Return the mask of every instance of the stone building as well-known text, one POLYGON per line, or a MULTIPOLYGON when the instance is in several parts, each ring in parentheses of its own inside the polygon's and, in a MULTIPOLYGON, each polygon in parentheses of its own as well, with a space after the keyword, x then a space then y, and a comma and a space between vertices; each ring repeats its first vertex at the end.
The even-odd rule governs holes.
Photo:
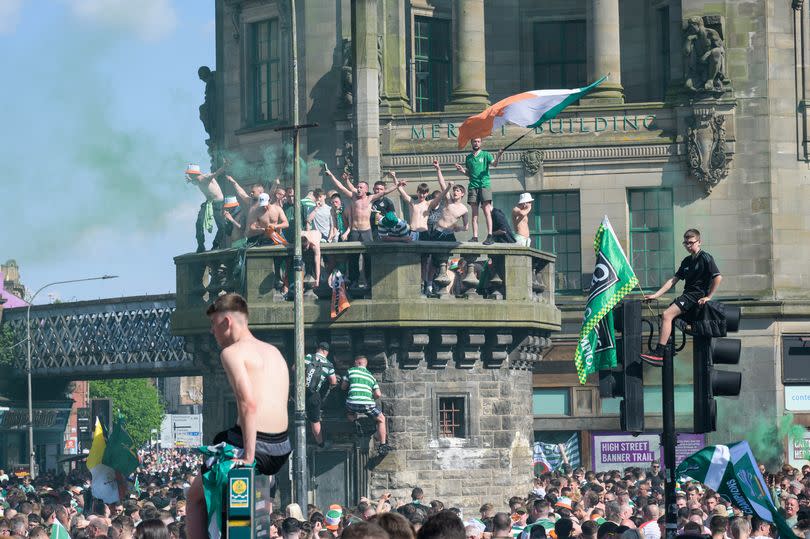
MULTIPOLYGON (((534 195, 532 245, 556 254, 555 302, 562 312, 562 329, 533 368, 533 427, 536 439, 559 442, 574 436, 584 465, 591 463, 593 433, 619 430, 617 402, 599 399, 596 379, 579 386, 571 358, 594 258, 591 239, 601 218, 608 214, 646 291, 653 291, 670 276, 685 253, 679 246, 684 229, 694 227, 704 232, 704 248, 713 254, 725 278, 717 297, 738 303, 743 311, 742 393, 739 398, 718 399, 720 425, 709 441, 743 439, 756 420, 771 422, 792 410, 798 423, 810 426, 809 410, 801 396, 810 391, 810 372, 800 363, 810 335, 810 254, 807 210, 810 121, 807 114, 808 6, 800 0, 725 1, 677 0, 297 0, 297 11, 301 121, 320 125, 301 133, 302 156, 307 165, 325 161, 333 170, 350 169, 361 179, 376 180, 392 168, 412 186, 423 181, 436 185, 431 160, 437 156, 449 179, 460 180, 451 166, 467 152, 456 147, 457 128, 466 117, 507 96, 530 89, 578 87, 607 74, 608 82, 556 119, 537 128, 508 151, 492 177, 496 207, 511 208, 522 190, 534 195)), ((212 153, 229 152, 243 159, 240 181, 271 180, 274 174, 289 180, 288 140, 273 128, 291 123, 290 14, 287 1, 216 0, 216 70, 205 92, 212 153)), ((691 354, 688 347, 676 358, 677 425, 687 429, 691 405, 691 354)), ((651 368, 644 372, 648 429, 660 428, 660 373, 651 368)), ((527 131, 509 126, 485 140, 485 148, 499 149, 527 131)), ((321 185, 318 166, 304 168, 310 186, 321 185)), ((654 313, 664 309, 664 302, 651 306, 654 313)))

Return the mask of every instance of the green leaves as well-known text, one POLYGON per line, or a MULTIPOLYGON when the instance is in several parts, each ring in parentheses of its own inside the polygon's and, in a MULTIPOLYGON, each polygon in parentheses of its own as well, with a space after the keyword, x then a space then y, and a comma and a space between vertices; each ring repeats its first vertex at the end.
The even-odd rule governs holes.
POLYGON ((125 420, 126 430, 130 435, 136 447, 148 442, 152 429, 159 429, 165 413, 165 409, 157 389, 150 379, 117 379, 90 381, 90 398, 108 398, 112 399, 113 410, 120 411, 125 420))

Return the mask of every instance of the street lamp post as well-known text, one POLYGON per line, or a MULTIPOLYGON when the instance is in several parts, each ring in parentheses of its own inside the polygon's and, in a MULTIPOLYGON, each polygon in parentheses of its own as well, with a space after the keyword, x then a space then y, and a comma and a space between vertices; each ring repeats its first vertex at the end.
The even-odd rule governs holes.
POLYGON ((40 292, 46 288, 56 285, 96 280, 103 280, 116 278, 119 276, 109 275, 104 275, 97 277, 67 280, 51 282, 40 287, 33 295, 30 299, 27 307, 26 318, 26 328, 27 332, 26 336, 27 348, 27 366, 26 370, 27 376, 28 404, 28 426, 29 460, 29 474, 32 480, 35 479, 35 471, 34 464, 35 458, 33 428, 32 376, 31 330, 30 323, 30 315, 31 307, 35 299, 40 292))

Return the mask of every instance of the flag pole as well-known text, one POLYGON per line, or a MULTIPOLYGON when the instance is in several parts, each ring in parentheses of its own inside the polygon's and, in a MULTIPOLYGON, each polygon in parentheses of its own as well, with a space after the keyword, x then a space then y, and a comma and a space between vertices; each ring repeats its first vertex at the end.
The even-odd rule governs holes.
POLYGON ((501 150, 501 152, 505 152, 507 150, 519 141, 525 137, 529 134, 535 129, 531 127, 528 131, 506 146, 501 150))

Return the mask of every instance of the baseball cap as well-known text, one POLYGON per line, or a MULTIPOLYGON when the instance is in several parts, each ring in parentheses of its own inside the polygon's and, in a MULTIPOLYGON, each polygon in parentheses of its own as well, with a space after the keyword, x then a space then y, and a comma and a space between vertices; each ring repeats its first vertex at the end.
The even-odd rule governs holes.
POLYGON ((325 351, 329 351, 330 350, 330 346, 328 342, 323 341, 318 343, 317 347, 325 351))
POLYGON ((258 205, 261 207, 265 207, 269 205, 270 196, 266 193, 261 193, 258 197, 258 205))
POLYGON ((201 174, 201 170, 199 165, 195 164, 188 164, 185 173, 188 174, 198 175, 201 174))

